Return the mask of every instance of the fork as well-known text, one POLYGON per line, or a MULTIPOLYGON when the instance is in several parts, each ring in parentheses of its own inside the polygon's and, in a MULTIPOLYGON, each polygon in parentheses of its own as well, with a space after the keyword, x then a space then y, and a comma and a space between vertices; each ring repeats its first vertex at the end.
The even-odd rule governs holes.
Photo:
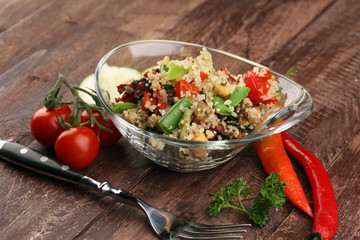
POLYGON ((210 225, 206 225, 191 221, 183 217, 174 214, 170 212, 153 206, 147 203, 128 192, 124 190, 113 188, 109 182, 101 183, 92 178, 81 174, 68 166, 61 163, 53 159, 47 157, 27 147, 16 143, 0 140, 0 157, 10 162, 51 177, 77 184, 94 188, 102 192, 103 194, 112 196, 122 203, 129 204, 138 208, 145 212, 153 230, 160 239, 171 239, 173 240, 182 239, 240 239, 243 237, 240 233, 244 233, 248 230, 242 228, 251 226, 251 224, 210 225))

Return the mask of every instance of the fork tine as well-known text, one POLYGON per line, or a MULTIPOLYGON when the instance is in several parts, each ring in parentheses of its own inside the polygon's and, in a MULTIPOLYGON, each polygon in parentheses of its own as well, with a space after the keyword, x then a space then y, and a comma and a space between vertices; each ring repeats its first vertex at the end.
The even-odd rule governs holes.
POLYGON ((251 227, 251 224, 235 224, 217 225, 212 225, 202 224, 195 222, 189 222, 189 226, 200 229, 227 229, 232 228, 247 227, 251 227))
POLYGON ((240 224, 218 225, 208 225, 190 221, 187 226, 182 229, 182 233, 178 236, 184 239, 200 240, 201 239, 241 239, 244 237, 240 235, 235 235, 233 234, 244 233, 248 231, 245 229, 237 229, 239 228, 248 227, 252 224, 240 224))
POLYGON ((201 236, 191 235, 184 233, 180 233, 182 234, 179 234, 177 239, 181 239, 198 240, 203 240, 220 239, 243 239, 243 236, 239 235, 235 236, 237 235, 218 236, 201 236))
POLYGON ((206 235, 213 234, 222 234, 239 233, 244 233, 248 231, 243 229, 241 230, 227 230, 211 231, 200 231, 184 228, 184 232, 192 234, 197 234, 201 235, 201 234, 203 235, 208 234, 206 235))

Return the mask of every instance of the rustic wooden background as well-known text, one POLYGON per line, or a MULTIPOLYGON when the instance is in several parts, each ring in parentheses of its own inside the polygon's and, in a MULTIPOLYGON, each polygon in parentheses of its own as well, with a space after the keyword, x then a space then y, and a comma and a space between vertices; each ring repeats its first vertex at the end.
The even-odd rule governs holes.
MULTIPOLYGON (((296 1, 266 0, 256 1, 242 0, 176 0, 172 1, 118 0, 108 1, 0 0, 0 138, 20 143, 53 157, 53 150, 44 148, 33 139, 28 125, 32 114, 43 105, 43 99, 56 82, 58 71, 68 77, 72 83, 80 83, 83 78, 93 72, 98 61, 107 51, 116 46, 131 41, 146 39, 164 39, 186 41, 224 50, 263 64, 283 73, 292 66, 296 66, 301 70, 291 76, 309 91, 314 101, 314 111, 308 118, 287 132, 321 159, 331 179, 339 207, 339 222, 338 231, 334 239, 360 239, 360 183, 359 179, 360 141, 360 5, 358 0, 300 0, 296 1)), ((142 212, 82 188, 37 174, 0 160, 0 239, 156 239, 142 212)), ((215 169, 189 174, 174 172, 158 166, 134 151, 125 140, 121 139, 115 146, 101 149, 96 161, 82 172, 102 181, 110 181, 114 186, 129 190, 136 195, 154 205, 205 223, 232 223, 250 221, 243 214, 232 211, 225 211, 212 219, 205 214, 210 199, 208 192, 218 190, 232 180, 242 176, 256 188, 266 176, 251 145, 232 160, 215 169)), ((271 211, 271 222, 263 228, 253 226, 245 239, 309 239, 312 220, 288 201, 283 210, 271 211)), ((294 166, 312 205, 311 188, 302 167, 294 162, 294 166)))

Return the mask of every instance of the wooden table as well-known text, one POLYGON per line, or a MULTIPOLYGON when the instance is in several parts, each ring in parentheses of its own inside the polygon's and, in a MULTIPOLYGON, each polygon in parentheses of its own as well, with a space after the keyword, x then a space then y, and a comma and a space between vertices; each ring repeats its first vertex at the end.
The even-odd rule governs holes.
MULTIPOLYGON (((134 0, 130 1, 106 1, 2 0, 0 4, 0 138, 23 144, 51 157, 55 157, 53 150, 43 147, 32 137, 29 126, 31 115, 43 105, 44 96, 50 91, 57 79, 57 72, 64 74, 72 83, 77 84, 86 76, 93 73, 98 60, 111 48, 127 42, 145 39, 165 39, 192 42, 227 51, 263 64, 283 74, 292 66, 296 66, 301 70, 291 76, 310 92, 314 101, 314 110, 310 116, 287 132, 317 156, 322 161, 331 179, 337 200, 339 212, 339 225, 335 239, 360 239, 360 186, 359 176, 360 148, 360 7, 358 0, 280 1, 195 0, 157 1, 134 0)), ((143 213, 136 209, 76 186, 29 171, 0 160, 0 239, 156 239, 143 213)), ((255 188, 267 177, 251 144, 235 158, 215 169, 194 173, 184 173, 174 172, 156 165, 136 152, 123 138, 118 143, 110 147, 101 149, 95 162, 81 172, 101 181, 110 181, 114 186, 126 189, 151 204, 204 223, 233 223, 250 221, 242 213, 226 210, 213 219, 207 216, 206 210, 210 199, 209 192, 216 191, 237 177, 243 177, 255 188)), ((263 228, 252 226, 245 239, 309 239, 312 224, 312 220, 288 201, 283 209, 271 212, 271 222, 263 228)), ((301 166, 293 161, 294 166, 312 206, 311 187, 301 166)))

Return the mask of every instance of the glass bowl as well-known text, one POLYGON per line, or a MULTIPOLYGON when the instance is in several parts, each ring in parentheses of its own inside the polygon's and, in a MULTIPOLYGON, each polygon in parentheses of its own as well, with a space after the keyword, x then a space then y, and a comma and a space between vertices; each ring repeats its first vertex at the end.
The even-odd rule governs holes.
MULTIPOLYGON (((198 56, 201 49, 206 46, 182 42, 161 40, 147 40, 128 43, 117 47, 108 52, 100 61, 97 66, 95 73, 95 88, 99 98, 115 125, 132 146, 146 157, 158 164, 165 167, 176 171, 187 172, 191 172, 209 169, 213 168, 231 159, 246 147, 249 143, 283 131, 293 126, 308 116, 312 112, 313 102, 308 92, 301 86, 287 77, 271 70, 276 79, 278 80, 283 92, 287 97, 283 108, 269 115, 256 130, 253 134, 240 139, 216 141, 193 141, 176 139, 143 130, 134 126, 123 119, 111 110, 109 103, 109 93, 103 90, 103 82, 100 76, 105 64, 113 66, 126 67, 133 68, 142 71, 154 66, 160 60, 167 56, 171 59, 175 59, 182 60, 190 56, 194 57, 198 56), (282 117, 282 122, 275 125, 273 124, 282 117), (198 158, 200 152, 204 157, 198 158)), ((212 56, 215 69, 219 69, 224 66, 233 74, 243 73, 256 67, 265 67, 259 64, 235 55, 219 50, 206 47, 212 56)))

